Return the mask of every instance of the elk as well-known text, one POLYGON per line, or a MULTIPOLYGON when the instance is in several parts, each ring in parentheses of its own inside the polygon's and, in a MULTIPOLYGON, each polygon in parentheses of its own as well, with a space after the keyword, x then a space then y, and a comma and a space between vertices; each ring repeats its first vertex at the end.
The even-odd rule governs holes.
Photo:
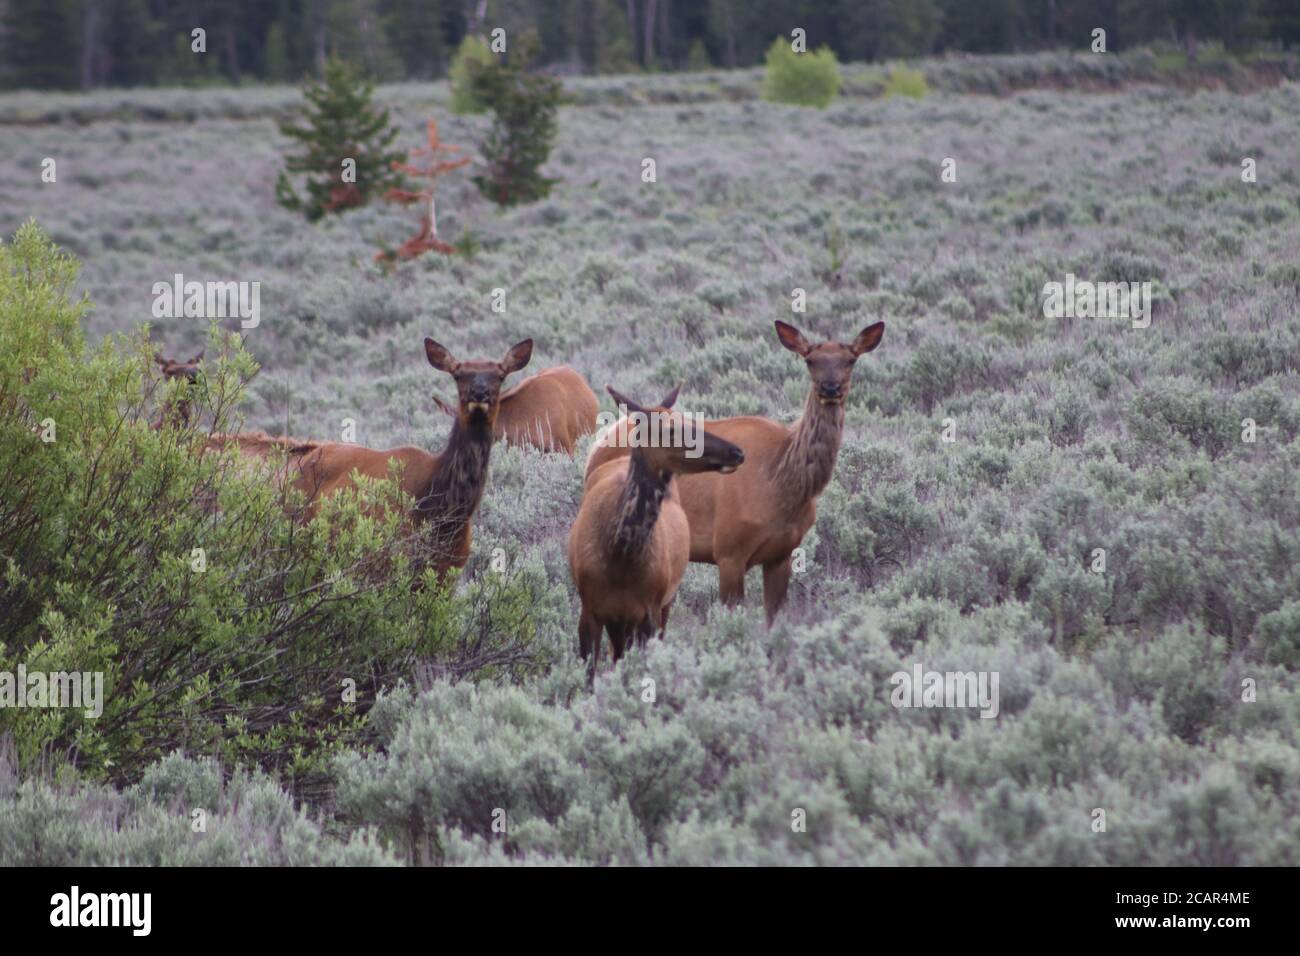
POLYGON ((451 374, 458 388, 458 405, 446 447, 437 456, 413 445, 381 450, 345 443, 274 437, 263 432, 211 436, 207 447, 216 450, 234 447, 244 459, 265 460, 284 458, 283 479, 306 496, 305 520, 316 516, 322 500, 344 489, 355 488, 357 475, 377 479, 387 478, 393 465, 398 467, 400 489, 417 501, 408 517, 413 527, 426 533, 430 563, 441 576, 452 567, 462 568, 468 560, 472 533, 471 524, 484 492, 502 383, 508 375, 528 365, 534 343, 528 338, 509 349, 502 361, 457 361, 445 347, 428 337, 424 341, 427 360, 436 369, 451 374))
POLYGON ((579 627, 580 652, 593 682, 604 632, 608 633, 615 663, 622 657, 631 636, 642 646, 653 631, 665 633, 668 613, 690 558, 690 529, 677 492, 674 475, 734 472, 746 459, 741 448, 699 427, 672 410, 680 384, 657 407, 643 408, 607 386, 615 401, 632 413, 631 451, 627 457, 608 461, 590 475, 568 542, 569 567, 581 600, 579 627), (657 426, 657 441, 649 435, 652 422, 657 426))
MULTIPOLYGON (((197 382, 200 372, 199 365, 205 352, 201 351, 192 358, 182 361, 164 357, 161 352, 155 352, 154 356, 164 380, 183 379, 178 391, 178 397, 168 398, 149 427, 154 430, 166 428, 187 429, 191 423, 192 411, 189 390, 197 382)), ((24 370, 24 382, 30 381, 35 370, 24 370)), ((32 427, 33 434, 41 435, 42 429, 39 424, 32 427)))
MULTIPOLYGON (((549 367, 500 394, 500 408, 493 430, 494 440, 505 440, 509 446, 530 445, 544 452, 563 452, 571 455, 580 437, 595 431, 598 407, 597 397, 580 373, 566 366, 549 367)), ((457 411, 435 395, 434 402, 454 419, 457 411)))
POLYGON ((183 362, 164 357, 160 352, 155 352, 155 359, 165 380, 183 379, 179 398, 170 398, 165 402, 157 419, 150 426, 156 430, 166 427, 188 428, 191 421, 191 400, 189 396, 189 389, 197 381, 199 373, 199 363, 205 354, 203 350, 190 359, 183 362))
POLYGON ((273 476, 277 489, 294 482, 302 458, 326 443, 281 436, 272 436, 261 430, 232 433, 212 433, 206 439, 205 450, 219 452, 233 448, 244 465, 256 474, 265 474, 265 469, 269 466, 274 469, 273 476))
MULTIPOLYGON (((785 601, 792 569, 792 554, 815 521, 816 499, 830 481, 843 435, 845 401, 856 359, 878 347, 885 329, 883 321, 864 328, 850 344, 828 341, 813 345, 797 328, 778 320, 775 325, 780 344, 804 358, 812 382, 801 420, 788 427, 762 417, 744 416, 703 422, 706 430, 739 446, 745 454, 748 466, 732 475, 709 472, 682 476, 680 483, 681 500, 690 524, 690 561, 717 565, 720 599, 730 606, 743 601, 745 573, 752 567, 762 566, 765 613, 769 628, 785 601)), ((594 443, 586 465, 587 483, 610 461, 626 454, 627 421, 623 418, 607 428, 594 443)))

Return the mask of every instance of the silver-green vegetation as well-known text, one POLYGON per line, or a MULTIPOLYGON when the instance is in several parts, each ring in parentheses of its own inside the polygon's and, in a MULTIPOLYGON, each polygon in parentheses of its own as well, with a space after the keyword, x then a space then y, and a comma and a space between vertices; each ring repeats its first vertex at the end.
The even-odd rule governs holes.
MULTIPOLYGON (((848 403, 846 439, 786 612, 768 632, 755 592, 741 609, 718 607, 713 567, 688 570, 667 637, 585 686, 563 544, 581 492, 581 461, 498 447, 457 604, 384 592, 328 626, 371 645, 315 647, 308 632, 277 646, 315 685, 276 688, 309 708, 346 671, 360 679, 365 723, 307 750, 328 763, 307 788, 273 746, 306 744, 280 723, 233 736, 192 688, 179 704, 198 711, 190 736, 146 708, 140 739, 83 733, 123 758, 180 735, 179 752, 119 779, 93 750, 78 768, 5 752, 22 773, 0 772, 0 856, 4 862, 342 862, 369 860, 463 863, 1300 864, 1300 379, 1300 269, 1300 90, 1290 84, 1243 94, 1155 87, 969 95, 1073 77, 1088 89, 1142 75, 1143 61, 1109 56, 924 63, 930 97, 875 99, 887 74, 846 71, 844 95, 823 112, 757 101, 757 74, 574 81, 549 169, 564 181, 546 201, 497 214, 463 176, 440 183, 440 228, 448 240, 471 236, 472 257, 427 257, 388 276, 370 265, 375 248, 405 233, 405 217, 381 203, 311 226, 272 203, 284 91, 103 94, 0 100, 0 115, 88 116, 90 124, 8 127, 0 189, 7 231, 29 215, 82 262, 90 341, 148 321, 151 285, 172 277, 261 281, 262 320, 244 339, 260 368, 241 406, 251 426, 332 439, 350 417, 363 444, 441 446, 448 424, 429 397, 451 383, 426 365, 419 340, 431 334, 463 357, 494 356, 525 335, 536 339, 535 368, 563 362, 637 396, 685 378, 683 407, 709 415, 762 414, 793 422, 808 388, 803 364, 774 341, 772 319, 792 320, 813 335, 846 338, 879 318, 889 323, 883 346, 860 362, 848 403), (919 663, 929 670, 999 672, 1001 714, 893 708, 890 675, 919 663), (1042 286, 1069 273, 1094 280, 1153 282, 1154 320, 1043 318, 1042 286), (495 640, 526 665, 458 670, 444 662, 495 640), (367 616, 386 605, 436 618, 425 627, 367 616), (363 692, 405 669, 410 678, 370 708, 363 692), (166 122, 185 97, 199 123, 166 122), (58 184, 39 181, 45 156, 58 160, 58 184), (807 314, 791 315, 794 288, 808 290, 807 314), (645 157, 656 159, 658 182, 641 182, 645 157), (208 809, 206 833, 189 826, 197 807, 208 809), (1244 158, 1255 160, 1258 182, 1241 181, 1244 158), (956 159, 956 183, 939 178, 947 157, 956 159), (254 761, 280 779, 233 770, 254 761)), ((180 653, 250 655, 220 583, 206 583, 203 607, 151 621, 132 658, 166 671, 180 653)), ((152 588, 120 584, 139 607, 95 603, 95 593, 45 593, 50 614, 86 613, 76 634, 49 617, 50 638, 111 672, 124 649, 99 643, 92 621, 175 604, 193 585, 166 575, 152 588)), ((412 145, 433 113, 447 142, 477 142, 488 119, 451 116, 445 85, 380 89, 412 145)), ((188 352, 209 334, 194 320, 160 320, 151 329, 164 351, 188 352)), ((233 712, 284 705, 229 673, 216 692, 233 712)), ((341 568, 299 548, 285 573, 295 581, 341 568)), ((343 538, 354 559, 379 546, 366 528, 343 538)), ((140 693, 117 684, 109 703, 126 712, 140 693)), ((168 547, 188 556, 190 537, 176 532, 168 547)), ((250 534, 237 511, 224 535, 250 534)))

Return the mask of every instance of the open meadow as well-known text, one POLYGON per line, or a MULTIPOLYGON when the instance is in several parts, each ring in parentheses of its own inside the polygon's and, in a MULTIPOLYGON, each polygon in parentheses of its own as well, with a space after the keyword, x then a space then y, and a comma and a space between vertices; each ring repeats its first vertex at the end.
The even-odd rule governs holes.
MULTIPOLYGON (((212 349, 204 321, 152 318, 153 285, 173 278, 260 282, 260 322, 243 340, 259 367, 240 410, 249 429, 338 441, 348 419, 361 445, 442 448, 450 423, 431 396, 454 397, 452 379, 429 367, 421 341, 430 335, 462 358, 498 358, 519 339, 536 341, 528 374, 562 363, 581 371, 610 412, 606 384, 648 403, 684 379, 679 408, 707 416, 760 415, 794 423, 809 389, 803 362, 777 342, 774 319, 840 342, 883 319, 882 345, 859 360, 847 398, 844 443, 776 625, 765 627, 758 569, 739 609, 720 605, 716 567, 690 564, 666 636, 586 681, 564 543, 580 502, 588 435, 574 457, 497 446, 456 611, 439 623, 455 640, 362 687, 391 689, 314 762, 265 760, 236 772, 226 730, 177 735, 133 728, 111 746, 153 754, 131 769, 57 733, 31 738, 86 757, 77 774, 0 753, 0 862, 291 862, 1198 865, 1300 864, 1300 131, 1300 87, 1293 81, 1246 91, 1083 81, 985 94, 936 85, 926 98, 885 97, 850 70, 844 95, 823 111, 757 100, 755 73, 571 80, 547 174, 560 179, 547 200, 499 213, 459 170, 439 182, 439 230, 471 254, 426 256, 387 273, 373 257, 411 234, 412 214, 382 202, 311 224, 274 202, 285 143, 275 124, 299 99, 290 88, 179 92, 154 92, 0 96, 0 229, 6 243, 29 217, 78 261, 90 342, 148 324, 166 354, 212 349), (1044 286, 1067 278, 1151 284, 1151 320, 1044 317, 1044 286), (893 707, 891 675, 924 671, 997 673, 999 710, 893 707), (508 587, 510 637, 491 667, 464 663, 496 640, 493 587, 508 587), (57 183, 41 182, 43 158, 57 159, 57 183), (206 832, 190 828, 193 807, 206 810, 206 832)), ((446 82, 379 87, 409 150, 434 116, 444 141, 473 149, 490 120, 451 114, 446 82)), ((37 641, 34 623, 15 634, 0 623, 0 662, 22 661, 37 641)), ((219 639, 241 639, 235 614, 219 639)))

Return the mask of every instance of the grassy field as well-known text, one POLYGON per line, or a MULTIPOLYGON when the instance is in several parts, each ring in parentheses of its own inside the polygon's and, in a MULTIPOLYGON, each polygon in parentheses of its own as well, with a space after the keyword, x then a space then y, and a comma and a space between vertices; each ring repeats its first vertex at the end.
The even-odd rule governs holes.
MULTIPOLYGON (((0 858, 62 861, 800 863, 1300 864, 1300 325, 1295 318, 1300 290, 1300 88, 1293 83, 1244 94, 1139 85, 1107 92, 1028 90, 1001 97, 940 91, 921 101, 845 96, 823 112, 732 96, 655 97, 687 82, 671 78, 579 83, 547 171, 562 180, 548 200, 501 215, 454 173, 438 194, 443 236, 473 235, 473 257, 427 257, 386 276, 371 259, 412 232, 410 214, 376 205, 310 226, 273 202, 283 143, 271 115, 294 95, 279 89, 218 94, 249 105, 242 119, 204 111, 214 92, 169 93, 169 110, 193 97, 196 123, 89 110, 87 123, 6 125, 0 161, 0 229, 7 237, 30 216, 82 261, 92 338, 149 322, 152 284, 172 278, 260 281, 262 317, 246 343, 261 366, 245 410, 248 426, 334 440, 349 417, 363 445, 441 447, 448 425, 429 394, 452 395, 451 380, 426 364, 420 340, 430 334, 462 357, 496 357, 521 337, 537 341, 531 370, 569 363, 592 382, 648 401, 685 379, 680 407, 712 417, 755 413, 794 422, 809 385, 800 360, 777 344, 774 318, 844 342, 877 319, 888 324, 882 346, 857 364, 839 461, 781 620, 765 630, 756 571, 744 608, 720 608, 714 567, 690 566, 666 641, 603 672, 590 692, 576 652, 576 603, 563 552, 580 496, 582 460, 497 448, 467 576, 487 576, 494 549, 543 584, 535 615, 541 667, 517 681, 428 682, 425 693, 396 692, 371 713, 377 747, 338 758, 329 792, 309 801, 310 821, 239 807, 289 805, 279 781, 225 776, 200 753, 166 760, 126 792, 0 774, 0 858), (1044 319, 1042 288, 1067 276, 1153 283, 1153 322, 1143 330, 1122 319, 1044 319), (893 708, 889 676, 919 663, 927 670, 999 672, 1001 713, 893 708), (201 839, 178 806, 217 807, 201 839), (58 183, 41 183, 42 158, 57 159, 58 183), (792 289, 807 290, 807 313, 791 313, 792 289), (1258 182, 1241 181, 1244 157, 1256 160, 1258 182), (655 159, 658 182, 642 182, 642 159, 655 159), (507 809, 508 836, 492 829, 496 808, 507 809), (956 159, 956 182, 940 181, 943 159, 956 159)), ((449 143, 475 144, 489 121, 449 115, 445 86, 384 88, 409 147, 433 114, 449 143)), ((207 331, 192 319, 152 323, 166 352, 196 352, 207 331)), ((39 108, 30 98, 0 99, 0 116, 39 108)))

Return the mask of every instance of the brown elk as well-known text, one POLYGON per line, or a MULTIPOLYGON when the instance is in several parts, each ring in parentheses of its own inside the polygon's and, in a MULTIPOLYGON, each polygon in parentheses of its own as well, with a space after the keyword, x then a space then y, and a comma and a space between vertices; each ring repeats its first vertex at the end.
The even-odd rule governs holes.
MULTIPOLYGON (((762 417, 746 416, 703 422, 708 431, 741 447, 749 464, 734 474, 701 473, 683 476, 679 489, 691 532, 690 560, 718 565, 720 598, 730 606, 743 601, 745 574, 753 566, 762 566, 766 617, 769 627, 784 603, 792 569, 792 555, 815 520, 816 499, 829 483, 842 439, 845 401, 856 359, 879 346, 884 330, 883 321, 864 328, 850 344, 828 341, 814 345, 794 326, 777 320, 776 331, 782 346, 804 357, 812 383, 801 420, 789 427, 762 417)), ((593 446, 586 467, 587 482, 612 459, 626 455, 627 420, 610 425, 593 446)))
MULTIPOLYGON (((176 379, 182 380, 176 393, 165 401, 157 416, 150 424, 150 429, 159 430, 169 427, 184 429, 189 427, 192 415, 190 389, 197 382, 200 372, 199 365, 205 353, 201 351, 192 358, 182 361, 164 357, 161 352, 155 352, 154 358, 160 369, 164 383, 176 379)), ((24 382, 29 382, 36 372, 33 368, 23 371, 24 382)), ((43 429, 39 424, 32 426, 32 433, 40 435, 43 429)))
POLYGON ((424 342, 427 359, 434 368, 452 375, 457 384, 459 401, 448 443, 438 456, 410 445, 380 451, 349 443, 307 442, 269 436, 260 432, 247 435, 213 436, 209 448, 235 447, 245 458, 267 458, 281 454, 286 455, 291 485, 303 493, 308 503, 304 515, 308 520, 317 514, 321 501, 341 490, 355 487, 357 475, 382 480, 389 476, 391 466, 398 466, 400 489, 417 501, 410 515, 412 523, 427 533, 428 561, 440 574, 452 567, 464 567, 470 551, 472 522, 485 488, 494 424, 498 414, 501 385, 507 376, 527 365, 533 348, 531 338, 512 346, 501 361, 457 361, 444 346, 426 337, 424 342))
POLYGON ((655 629, 663 636, 670 607, 690 558, 690 529, 677 492, 674 476, 712 472, 731 473, 746 460, 741 449, 672 411, 680 385, 656 407, 642 408, 607 386, 612 397, 632 413, 631 455, 607 462, 590 475, 568 542, 569 567, 581 599, 579 634, 581 656, 589 662, 589 675, 594 678, 604 631, 608 633, 615 663, 621 658, 632 635, 642 645, 655 629))
POLYGON ((160 353, 155 353, 155 359, 166 382, 176 378, 181 380, 177 397, 171 397, 165 402, 157 419, 150 426, 157 430, 165 427, 188 428, 191 421, 191 399, 188 390, 197 382, 200 370, 199 365, 205 351, 201 351, 192 358, 184 361, 167 358, 160 353))
MULTIPOLYGON (((598 406, 597 397, 581 374, 566 365, 546 369, 501 393, 499 411, 493 430, 494 440, 504 440, 510 445, 529 445, 545 452, 561 452, 572 454, 580 437, 596 430, 598 406)), ((458 412, 435 395, 434 402, 454 418, 458 412)))

